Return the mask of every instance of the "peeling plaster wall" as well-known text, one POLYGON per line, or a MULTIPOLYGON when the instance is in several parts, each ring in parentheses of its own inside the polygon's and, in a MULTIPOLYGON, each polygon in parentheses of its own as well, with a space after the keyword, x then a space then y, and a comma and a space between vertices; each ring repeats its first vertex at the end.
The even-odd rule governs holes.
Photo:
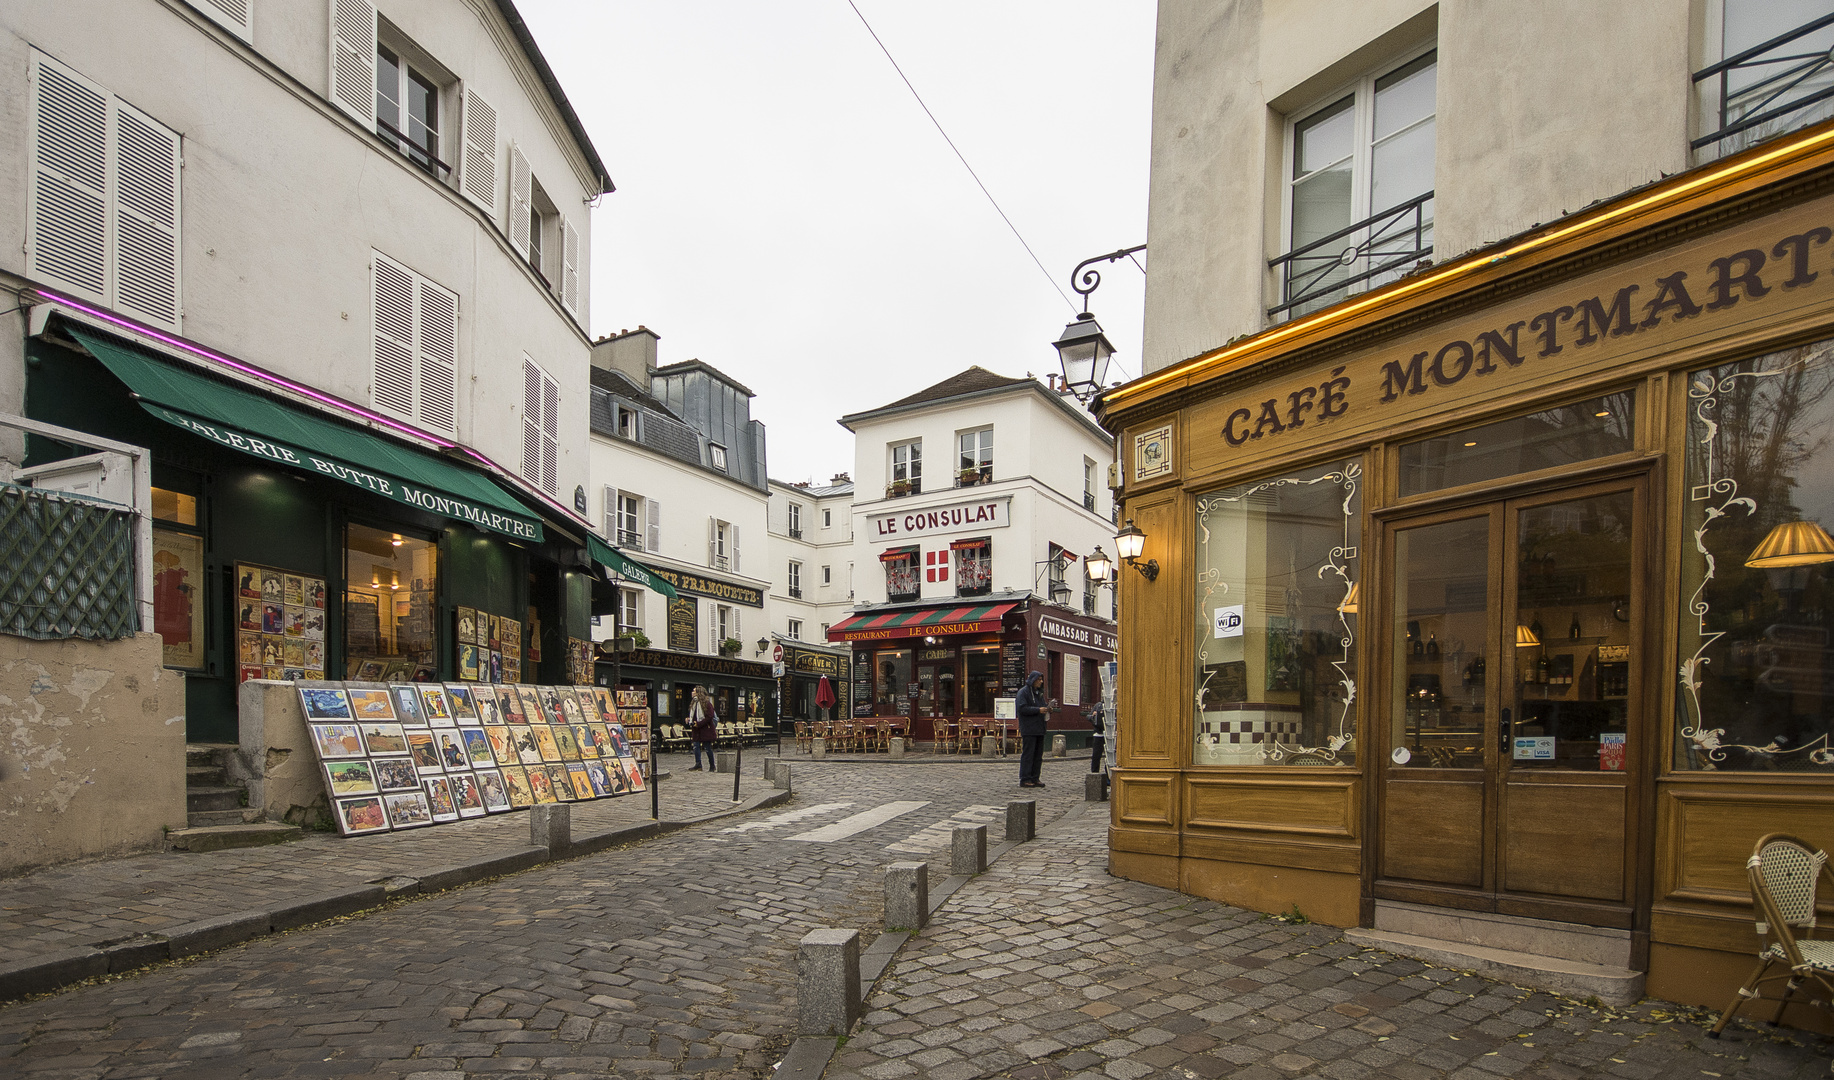
POLYGON ((143 633, 116 642, 41 641, 0 636, 0 876, 81 857, 161 848, 166 830, 186 827, 184 676, 162 668, 162 641, 157 634, 143 633))
POLYGON ((329 799, 311 742, 310 734, 293 682, 250 679, 240 684, 238 702, 240 746, 231 769, 231 780, 245 784, 249 793, 249 806, 264 808, 268 821, 282 821, 308 827, 330 822, 329 799))

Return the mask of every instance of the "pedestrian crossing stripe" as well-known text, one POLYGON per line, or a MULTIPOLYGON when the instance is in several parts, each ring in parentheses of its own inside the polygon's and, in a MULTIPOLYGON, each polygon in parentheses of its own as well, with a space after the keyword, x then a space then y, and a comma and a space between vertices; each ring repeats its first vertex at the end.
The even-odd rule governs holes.
POLYGON ((897 801, 886 803, 813 830, 786 838, 793 841, 828 843, 855 835, 928 805, 929 800, 921 801, 897 801))
POLYGON ((888 851, 910 854, 927 853, 949 845, 952 840, 954 827, 984 824, 994 820, 1003 813, 1003 808, 991 806, 970 806, 958 811, 950 817, 936 822, 912 834, 903 840, 886 846, 888 851))

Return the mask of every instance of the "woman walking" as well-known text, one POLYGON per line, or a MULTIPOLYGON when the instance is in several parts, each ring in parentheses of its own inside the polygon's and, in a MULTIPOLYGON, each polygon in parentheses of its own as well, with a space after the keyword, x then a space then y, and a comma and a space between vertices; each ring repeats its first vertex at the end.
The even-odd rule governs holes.
POLYGON ((713 703, 702 686, 695 686, 692 692, 689 720, 695 764, 689 771, 702 771, 701 757, 704 749, 706 756, 706 767, 709 772, 714 766, 713 748, 717 738, 716 710, 713 703))

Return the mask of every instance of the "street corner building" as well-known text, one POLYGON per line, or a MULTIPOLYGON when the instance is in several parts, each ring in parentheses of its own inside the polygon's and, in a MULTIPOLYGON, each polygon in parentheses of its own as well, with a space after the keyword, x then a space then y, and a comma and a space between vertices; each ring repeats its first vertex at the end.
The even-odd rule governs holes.
POLYGON ((1701 27, 1682 5, 1605 4, 1584 16, 1487 10, 1471 4, 1302 5, 1288 16, 1226 18, 1228 5, 1161 3, 1144 377, 1105 393, 1098 414, 1119 439, 1123 506, 1163 574, 1120 574, 1120 694, 1109 857, 1114 873, 1265 911, 1299 910, 1376 945, 1609 1002, 1651 995, 1718 1009, 1734 996, 1758 948, 1745 866, 1757 838, 1776 831, 1834 844, 1834 485, 1834 140, 1823 68, 1784 86, 1777 57, 1826 50, 1834 12, 1799 26, 1775 5, 1723 0, 1701 27), (1549 44, 1535 71, 1497 68, 1492 43, 1522 33, 1549 44))

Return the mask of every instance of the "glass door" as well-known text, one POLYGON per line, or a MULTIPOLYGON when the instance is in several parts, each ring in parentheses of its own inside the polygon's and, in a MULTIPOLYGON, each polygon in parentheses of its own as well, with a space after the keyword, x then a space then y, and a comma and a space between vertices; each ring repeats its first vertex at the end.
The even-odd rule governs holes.
POLYGON ((1381 837, 1374 894, 1386 898, 1611 926, 1629 926, 1636 819, 1631 798, 1636 746, 1644 726, 1638 709, 1637 644, 1642 640, 1639 535, 1640 481, 1622 481, 1497 502, 1390 523, 1386 531, 1388 577, 1385 692, 1379 700, 1390 744, 1379 768, 1381 837))

